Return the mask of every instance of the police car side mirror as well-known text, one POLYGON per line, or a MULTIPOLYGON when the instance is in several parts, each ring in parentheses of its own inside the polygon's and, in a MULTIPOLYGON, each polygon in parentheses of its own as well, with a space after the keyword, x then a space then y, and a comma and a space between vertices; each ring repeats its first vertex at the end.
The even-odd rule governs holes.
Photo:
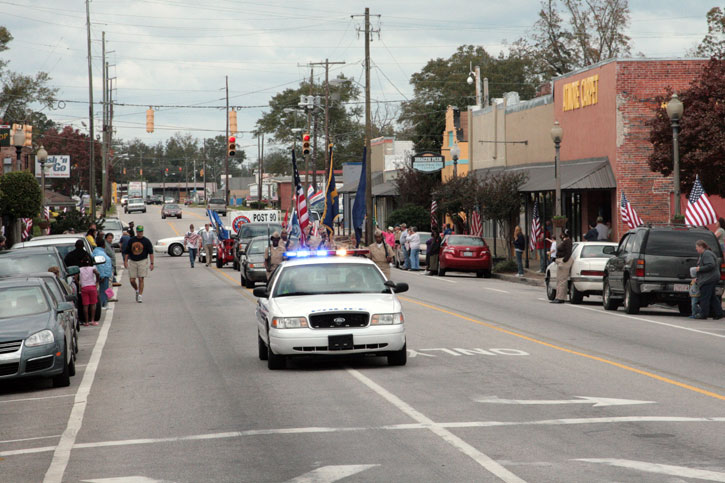
POLYGON ((394 293, 402 293, 408 291, 409 287, 410 286, 406 283, 402 282, 398 283, 397 283, 393 289, 394 293))
POLYGON ((268 298, 269 294, 268 287, 264 286, 260 286, 262 287, 255 287, 253 290, 253 294, 255 297, 262 298, 268 298))

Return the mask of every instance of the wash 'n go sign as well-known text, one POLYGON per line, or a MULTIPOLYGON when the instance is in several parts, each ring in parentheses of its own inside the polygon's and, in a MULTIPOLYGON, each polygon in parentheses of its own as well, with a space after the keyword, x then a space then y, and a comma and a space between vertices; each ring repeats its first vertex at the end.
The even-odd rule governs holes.
MULTIPOLYGON (((45 166, 46 171, 45 175, 46 179, 51 178, 70 178, 70 155, 53 155, 48 157, 45 166)), ((41 177, 41 164, 36 157, 35 164, 35 176, 39 178, 41 177)))

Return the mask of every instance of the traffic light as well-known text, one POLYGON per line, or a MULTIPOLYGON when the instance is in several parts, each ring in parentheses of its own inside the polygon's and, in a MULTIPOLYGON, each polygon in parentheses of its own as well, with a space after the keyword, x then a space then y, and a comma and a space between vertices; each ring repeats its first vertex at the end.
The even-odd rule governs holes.
POLYGON ((204 175, 204 171, 202 168, 200 171, 200 176, 203 177, 204 175))
POLYGON ((181 173, 182 169, 182 167, 180 167, 178 168, 180 173, 181 173))
POLYGON ((168 176, 168 173, 169 169, 167 168, 165 168, 165 175, 168 176))
POLYGON ((304 133, 302 137, 302 149, 303 155, 307 156, 308 155, 310 154, 310 134, 308 133, 304 133))
POLYGON ((32 146, 32 131, 33 127, 30 125, 25 125, 24 124, 23 129, 25 133, 25 141, 24 146, 32 146))
POLYGON ((233 111, 229 111, 228 115, 229 119, 229 132, 233 134, 237 133, 237 112, 232 110, 233 111))
POLYGON ((151 133, 154 132, 154 112, 152 107, 148 107, 150 108, 146 111, 146 129, 147 133, 151 133))
POLYGON ((141 175, 143 175, 143 168, 140 168, 139 171, 139 175, 143 176, 141 175))
POLYGON ((231 156, 235 156, 236 152, 236 140, 234 136, 230 136, 228 140, 228 155, 231 156))

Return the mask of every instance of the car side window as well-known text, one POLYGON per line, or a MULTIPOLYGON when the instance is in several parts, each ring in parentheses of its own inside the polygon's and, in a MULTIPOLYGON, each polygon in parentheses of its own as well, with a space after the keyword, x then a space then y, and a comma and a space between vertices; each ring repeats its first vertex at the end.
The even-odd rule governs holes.
POLYGON ((618 256, 622 256, 627 254, 627 245, 630 239, 631 235, 625 235, 625 236, 620 242, 617 253, 618 256))
POLYGON ((634 253, 640 253, 642 247, 642 243, 644 238, 644 231, 641 231, 636 234, 629 237, 632 239, 630 251, 634 253))

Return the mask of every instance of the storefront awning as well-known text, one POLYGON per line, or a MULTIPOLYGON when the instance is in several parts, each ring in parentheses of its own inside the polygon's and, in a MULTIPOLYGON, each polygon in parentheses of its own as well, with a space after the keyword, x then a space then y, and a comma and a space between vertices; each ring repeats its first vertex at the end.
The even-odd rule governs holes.
MULTIPOLYGON (((560 166, 561 182, 561 190, 609 189, 616 188, 616 180, 607 157, 582 160, 562 162, 560 166)), ((554 191, 556 187, 554 168, 554 163, 544 163, 538 164, 507 168, 506 171, 513 172, 525 172, 528 177, 527 182, 518 191, 523 192, 533 192, 554 191)), ((476 170, 477 176, 485 176, 486 170, 476 170)))
POLYGON ((386 182, 373 186, 371 192, 374 197, 378 196, 382 197, 383 196, 397 196, 398 194, 397 186, 395 182, 386 182))

